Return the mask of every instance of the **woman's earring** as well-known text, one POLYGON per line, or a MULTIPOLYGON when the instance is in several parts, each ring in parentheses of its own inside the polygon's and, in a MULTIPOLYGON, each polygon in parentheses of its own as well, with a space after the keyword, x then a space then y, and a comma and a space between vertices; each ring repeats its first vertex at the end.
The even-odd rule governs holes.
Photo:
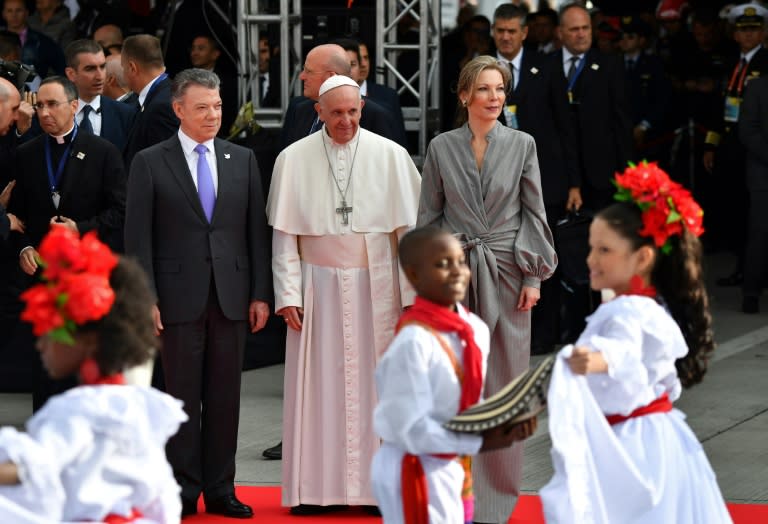
POLYGON ((467 106, 467 102, 465 98, 464 100, 461 101, 463 107, 466 107, 467 106))

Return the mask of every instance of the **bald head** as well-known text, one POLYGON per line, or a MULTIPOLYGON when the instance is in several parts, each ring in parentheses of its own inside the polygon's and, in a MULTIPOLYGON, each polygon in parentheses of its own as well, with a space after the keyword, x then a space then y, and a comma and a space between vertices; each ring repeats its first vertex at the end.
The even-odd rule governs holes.
POLYGON ((117 99, 129 91, 126 81, 124 77, 120 54, 115 55, 110 55, 106 57, 106 75, 104 85, 103 94, 113 99, 117 99))
POLYGON ((4 136, 10 129, 12 125, 16 122, 18 115, 18 111, 20 104, 20 96, 19 92, 13 84, 4 78, 0 78, 0 136, 4 136))
POLYGON ((300 75, 300 79, 304 82, 304 96, 318 101, 320 87, 325 80, 334 74, 350 76, 351 72, 351 65, 346 52, 341 46, 334 44, 325 44, 313 48, 307 55, 305 61, 304 68, 300 75))

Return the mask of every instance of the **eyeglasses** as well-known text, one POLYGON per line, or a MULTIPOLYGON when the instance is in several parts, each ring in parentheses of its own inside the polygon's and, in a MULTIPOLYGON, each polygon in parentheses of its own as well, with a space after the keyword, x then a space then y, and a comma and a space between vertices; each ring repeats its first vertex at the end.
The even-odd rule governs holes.
POLYGON ((57 108, 58 106, 69 103, 69 101, 61 101, 51 100, 53 101, 39 102, 35 103, 33 107, 38 111, 42 111, 45 108, 51 111, 57 108))
POLYGON ((333 71, 313 71, 307 68, 306 65, 303 68, 303 72, 308 75, 311 74, 317 74, 330 73, 333 71))

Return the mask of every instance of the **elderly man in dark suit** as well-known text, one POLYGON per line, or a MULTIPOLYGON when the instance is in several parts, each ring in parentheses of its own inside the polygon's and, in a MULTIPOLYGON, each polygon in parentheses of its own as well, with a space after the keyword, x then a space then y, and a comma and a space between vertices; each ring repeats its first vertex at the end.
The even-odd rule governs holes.
MULTIPOLYGON (((320 129, 322 125, 315 108, 319 95, 319 88, 326 79, 335 74, 349 76, 351 72, 351 64, 345 51, 341 46, 334 44, 323 44, 312 49, 307 55, 300 78, 304 83, 304 96, 292 99, 286 111, 281 137, 280 150, 320 129)), ((398 132, 394 118, 383 107, 368 99, 363 107, 360 126, 368 130, 397 142, 406 148, 404 134, 398 132)))
POLYGON ((149 146, 154 145, 174 135, 178 128, 179 122, 171 107, 171 97, 170 93, 171 81, 166 73, 160 41, 154 36, 143 34, 129 37, 124 41, 121 56, 124 77, 130 89, 137 94, 140 110, 133 123, 124 152, 125 167, 130 168, 131 162, 135 154, 149 146))
POLYGON ((742 312, 749 314, 759 313, 759 299, 764 283, 768 261, 768 77, 764 76, 751 81, 746 88, 738 126, 739 137, 746 150, 746 182, 749 194, 749 222, 744 270, 742 312))
POLYGON ((252 510, 235 498, 234 484, 239 412, 241 371, 247 327, 253 332, 262 329, 269 315, 268 301, 272 300, 269 240, 260 174, 252 151, 216 138, 221 124, 221 102, 218 77, 213 72, 192 68, 176 74, 172 89, 173 108, 181 124, 174 136, 135 155, 129 174, 125 237, 126 252, 137 257, 149 276, 159 302, 152 312, 163 343, 161 355, 167 392, 182 400, 189 419, 168 444, 168 457, 182 490, 183 515, 195 514, 199 495, 203 494, 207 512, 242 518, 252 517, 252 510))
POLYGON ((106 78, 106 58, 100 45, 93 40, 84 39, 71 42, 64 51, 67 65, 65 72, 68 78, 78 87, 79 102, 76 120, 81 131, 92 133, 106 139, 122 151, 125 146, 137 109, 102 96, 106 78))
MULTIPOLYGON (((53 223, 83 233, 94 230, 108 243, 115 238, 123 219, 125 199, 125 173, 119 151, 110 143, 95 135, 79 132, 74 120, 78 105, 78 94, 75 85, 65 77, 55 76, 43 80, 37 93, 36 111, 43 134, 18 147, 15 171, 16 184, 8 208, 25 224, 25 232, 12 237, 12 243, 19 256, 19 266, 28 277, 15 283, 21 288, 28 286, 38 268, 36 248, 53 223)), ((52 383, 43 373, 33 396, 33 408, 40 409, 48 397, 63 390, 75 382, 52 383)))

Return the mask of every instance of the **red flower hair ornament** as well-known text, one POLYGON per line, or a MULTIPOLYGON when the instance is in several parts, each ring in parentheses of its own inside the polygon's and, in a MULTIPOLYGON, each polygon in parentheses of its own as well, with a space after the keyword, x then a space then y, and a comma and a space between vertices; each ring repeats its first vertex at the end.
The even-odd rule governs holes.
POLYGON ((42 283, 37 284, 22 294, 21 299, 27 304, 20 318, 32 324, 35 336, 47 335, 56 341, 72 345, 77 326, 102 318, 109 312, 114 302, 115 296, 109 282, 109 277, 118 260, 108 247, 98 240, 95 232, 86 233, 81 239, 78 234, 63 226, 53 226, 40 244, 38 263, 42 269, 42 283))
POLYGON ((614 183, 618 189, 614 197, 616 201, 633 202, 641 209, 642 214, 643 228, 638 232, 641 236, 652 237, 656 246, 663 254, 668 254, 672 248, 669 238, 674 235, 681 235, 684 228, 697 237, 703 233, 703 210, 683 186, 671 180, 666 172, 659 168, 656 162, 643 161, 638 165, 630 163, 623 173, 616 173, 614 183))

